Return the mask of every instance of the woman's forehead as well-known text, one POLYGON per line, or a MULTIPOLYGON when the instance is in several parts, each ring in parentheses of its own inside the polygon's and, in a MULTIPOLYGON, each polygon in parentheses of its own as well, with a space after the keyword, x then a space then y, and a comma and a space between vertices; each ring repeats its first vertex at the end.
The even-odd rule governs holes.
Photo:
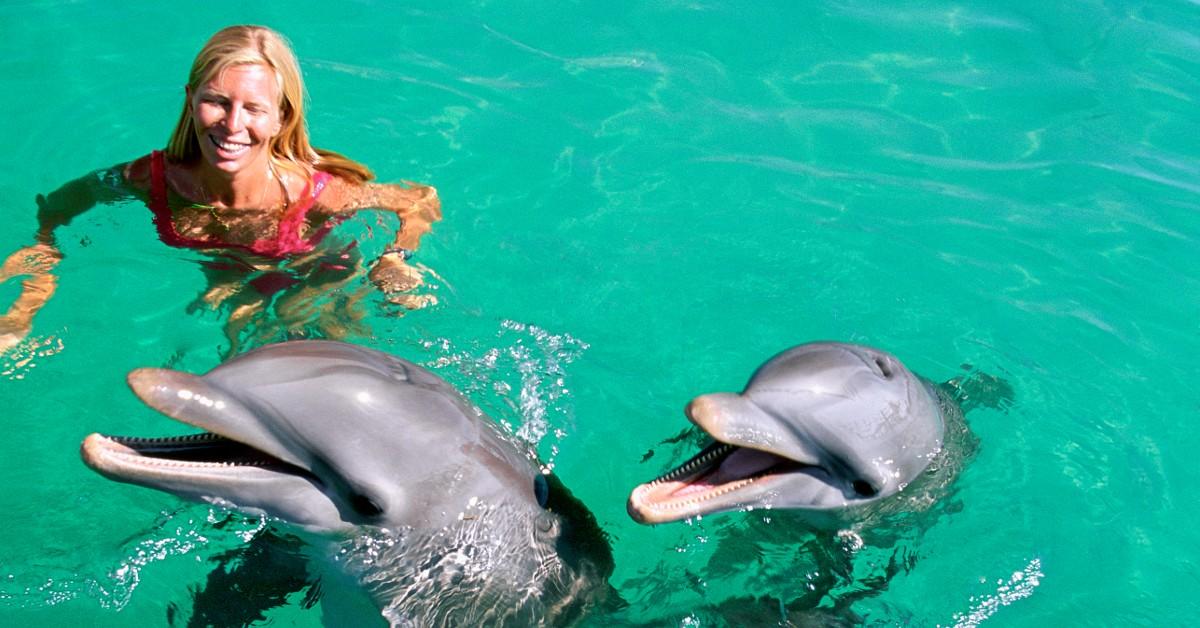
POLYGON ((280 92, 277 76, 273 69, 263 63, 243 63, 229 65, 219 70, 200 86, 203 90, 224 93, 258 93, 274 102, 279 100, 280 92))

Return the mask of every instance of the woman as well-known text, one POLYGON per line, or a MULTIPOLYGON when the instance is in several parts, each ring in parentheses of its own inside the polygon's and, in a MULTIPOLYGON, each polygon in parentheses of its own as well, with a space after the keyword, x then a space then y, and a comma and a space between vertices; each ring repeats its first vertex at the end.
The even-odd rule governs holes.
MULTIPOLYGON (((111 201, 133 193, 146 199, 161 240, 170 246, 200 249, 214 258, 205 264, 210 286, 201 301, 213 307, 232 302, 226 332, 236 350, 239 334, 252 317, 274 302, 278 318, 287 325, 287 303, 299 307, 312 301, 315 293, 340 287, 362 263, 354 244, 343 247, 322 246, 322 239, 339 220, 363 208, 393 211, 402 221, 393 243, 373 265, 368 276, 395 302, 416 308, 426 300, 401 293, 421 284, 421 277, 406 261, 432 223, 441 217, 439 200, 433 187, 375 184, 370 169, 343 156, 310 146, 305 122, 303 82, 294 53, 281 35, 266 27, 242 25, 222 29, 209 40, 193 62, 180 119, 166 147, 108 172, 71 182, 39 201, 37 244, 17 251, 0 267, 0 282, 16 275, 29 275, 17 300, 0 322, 0 349, 17 342, 29 332, 33 316, 53 294, 56 281, 50 271, 62 257, 53 238, 54 230, 99 202, 111 201)), ((326 329, 326 335, 338 335, 337 329, 326 329)))

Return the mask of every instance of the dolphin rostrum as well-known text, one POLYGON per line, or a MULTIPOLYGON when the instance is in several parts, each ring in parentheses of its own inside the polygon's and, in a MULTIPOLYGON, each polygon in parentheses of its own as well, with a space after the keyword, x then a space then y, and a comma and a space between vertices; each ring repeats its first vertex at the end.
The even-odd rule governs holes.
POLYGON ((684 411, 690 420, 716 441, 678 468, 633 490, 627 504, 632 519, 647 524, 673 521, 724 511, 774 508, 805 512, 818 526, 842 524, 863 506, 881 502, 935 471, 943 483, 954 460, 945 460, 945 439, 958 439, 965 429, 960 410, 939 389, 911 373, 894 355, 865 346, 832 342, 802 344, 778 354, 758 368, 741 394, 721 393, 703 395, 692 400, 684 411))
POLYGON ((163 369, 137 369, 127 379, 136 395, 159 412, 204 431, 198 435, 159 439, 89 435, 80 447, 85 464, 108 478, 169 492, 181 497, 275 517, 331 538, 339 561, 393 625, 520 625, 572 623, 607 594, 612 553, 593 516, 551 475, 543 474, 533 453, 510 438, 447 383, 419 365, 381 352, 341 342, 312 340, 280 343, 245 353, 200 376, 163 369))

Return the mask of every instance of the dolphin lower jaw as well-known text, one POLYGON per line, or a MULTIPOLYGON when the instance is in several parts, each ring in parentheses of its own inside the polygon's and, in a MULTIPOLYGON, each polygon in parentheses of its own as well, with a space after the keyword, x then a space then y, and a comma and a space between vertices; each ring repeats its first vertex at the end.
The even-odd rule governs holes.
POLYGON ((627 504, 628 513, 639 523, 663 523, 721 511, 758 506, 770 507, 771 485, 785 478, 800 474, 812 476, 815 467, 767 452, 717 442, 678 468, 651 482, 640 485, 633 490, 627 504))
POLYGON ((198 489, 214 483, 260 482, 282 476, 298 477, 310 482, 320 483, 311 473, 277 459, 244 444, 210 433, 164 438, 143 438, 111 436, 93 433, 81 444, 81 455, 86 465, 113 480, 144 485, 176 493, 186 493, 189 486, 198 489))

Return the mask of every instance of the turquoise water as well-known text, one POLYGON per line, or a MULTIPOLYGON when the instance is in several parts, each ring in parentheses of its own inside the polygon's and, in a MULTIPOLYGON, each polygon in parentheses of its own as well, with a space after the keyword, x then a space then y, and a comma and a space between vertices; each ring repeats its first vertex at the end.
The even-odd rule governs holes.
MULTIPOLYGON (((977 408, 966 417, 982 444, 956 485, 952 506, 895 547, 864 546, 853 558, 857 581, 897 562, 886 588, 852 605, 864 622, 877 625, 1182 625, 1200 618, 1195 471, 1200 255, 1200 6, 1189 2, 969 3, 754 3, 688 2, 404 4, 369 0, 352 3, 198 3, 10 2, 0 5, 1 120, 7 153, 0 185, 4 254, 31 241, 38 192, 163 145, 176 116, 190 59, 211 32, 233 22, 265 22, 293 39, 309 84, 313 141, 371 164, 383 180, 413 179, 438 186, 446 215, 418 251, 439 305, 399 316, 369 296, 363 330, 351 339, 430 365, 537 447, 612 536, 625 615, 664 625, 722 625, 711 607, 730 597, 796 592, 817 568, 777 521, 740 513, 649 529, 625 515, 626 492, 683 455, 658 444, 683 428, 682 406, 697 393, 739 389, 756 365, 784 347, 817 338, 855 341, 886 348, 931 380, 980 371, 1004 378, 1015 392, 1009 408, 977 408)), ((144 205, 124 203, 95 209, 62 231, 61 284, 27 342, 1 357, 0 625, 164 625, 171 605, 185 609, 218 555, 254 534, 259 523, 102 479, 79 463, 77 445, 88 432, 161 434, 176 430, 125 391, 124 373, 142 365, 206 371, 227 347, 219 313, 187 311, 204 286, 193 255, 158 244, 144 205)), ((294 604, 270 612, 277 625, 320 626, 321 614, 294 604)), ((346 224, 348 235, 369 239, 375 218, 346 224)), ((10 281, 0 287, 4 307, 17 291, 10 281)))

